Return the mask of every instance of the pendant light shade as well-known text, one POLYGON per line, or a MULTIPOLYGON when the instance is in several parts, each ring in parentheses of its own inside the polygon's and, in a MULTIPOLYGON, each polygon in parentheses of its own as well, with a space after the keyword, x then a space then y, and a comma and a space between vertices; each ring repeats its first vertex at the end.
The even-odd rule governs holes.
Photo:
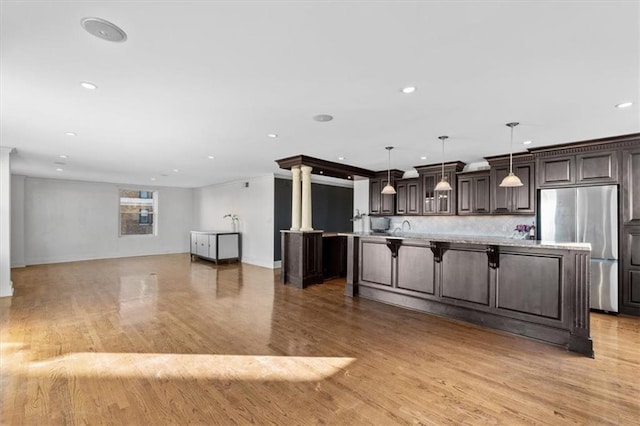
POLYGON ((523 186, 523 184, 517 175, 514 174, 512 169, 513 161, 512 154, 513 156, 513 147, 512 149, 513 141, 513 131, 514 127, 518 125, 518 122, 511 122, 506 124, 506 126, 510 127, 511 131, 510 144, 510 164, 509 173, 502 181, 499 186, 502 187, 518 187, 523 186))
POLYGON ((390 153, 393 148, 393 146, 388 146, 384 148, 388 151, 388 178, 387 185, 382 189, 381 194, 386 195, 392 195, 396 194, 396 190, 394 188, 391 183, 390 174, 390 153))
POLYGON ((441 179, 436 186, 435 185, 434 191, 450 191, 453 189, 452 188, 449 182, 448 182, 444 173, 444 141, 449 137, 447 136, 440 136, 439 138, 442 142, 442 177, 441 179))

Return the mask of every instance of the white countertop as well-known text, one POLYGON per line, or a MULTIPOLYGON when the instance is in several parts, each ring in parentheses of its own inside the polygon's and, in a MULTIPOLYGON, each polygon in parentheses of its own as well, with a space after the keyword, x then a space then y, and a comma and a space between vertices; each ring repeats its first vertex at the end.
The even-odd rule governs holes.
POLYGON ((573 243, 549 241, 537 240, 528 240, 514 239, 505 237, 485 236, 457 235, 435 234, 400 232, 394 234, 383 234, 367 232, 363 233, 340 233, 339 235, 362 237, 369 237, 389 239, 409 239, 433 242, 440 242, 466 244, 497 245, 501 246, 547 248, 590 251, 591 247, 590 243, 573 243))

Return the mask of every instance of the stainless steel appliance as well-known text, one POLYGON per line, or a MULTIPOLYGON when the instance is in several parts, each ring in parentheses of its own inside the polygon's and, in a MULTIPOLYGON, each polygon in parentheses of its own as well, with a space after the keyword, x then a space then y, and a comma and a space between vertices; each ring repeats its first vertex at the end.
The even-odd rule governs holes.
POLYGON ((541 239, 562 242, 587 242, 591 244, 591 308, 611 312, 618 312, 618 208, 617 185, 573 188, 545 189, 540 191, 539 220, 539 234, 541 239))

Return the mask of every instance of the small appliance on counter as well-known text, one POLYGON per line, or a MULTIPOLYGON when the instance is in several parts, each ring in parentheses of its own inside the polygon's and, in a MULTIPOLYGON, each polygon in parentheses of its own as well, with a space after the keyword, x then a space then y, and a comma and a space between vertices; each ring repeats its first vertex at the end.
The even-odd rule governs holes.
POLYGON ((390 227, 390 218, 386 217, 375 217, 371 216, 370 219, 371 228, 371 232, 376 233, 387 233, 390 227))

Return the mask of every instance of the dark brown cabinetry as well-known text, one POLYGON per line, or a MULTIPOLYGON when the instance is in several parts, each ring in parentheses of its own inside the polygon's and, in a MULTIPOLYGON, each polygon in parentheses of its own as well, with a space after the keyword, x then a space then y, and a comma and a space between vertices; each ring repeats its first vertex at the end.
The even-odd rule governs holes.
MULTIPOLYGON (((387 185, 388 179, 387 181, 388 171, 381 172, 377 172, 375 177, 370 179, 369 185, 370 193, 369 195, 370 205, 369 211, 371 215, 394 215, 396 211, 396 195, 385 195, 381 194, 382 189, 387 185)), ((397 190, 397 183, 403 176, 404 172, 399 170, 391 170, 391 177, 392 183, 397 190)))
POLYGON ((601 185, 619 184, 620 197, 619 228, 619 312, 625 314, 640 315, 640 134, 632 134, 615 137, 530 149, 536 161, 538 186, 542 188, 547 187, 601 185))
POLYGON ((458 206, 457 210, 459 215, 472 214, 486 214, 490 213, 490 174, 488 170, 474 172, 460 173, 457 177, 457 200, 458 206))
POLYGON ((521 187, 513 187, 509 188, 499 187, 502 180, 509 174, 510 166, 509 155, 490 157, 486 158, 490 166, 490 171, 491 213, 500 214, 535 214, 535 163, 532 155, 527 153, 513 154, 513 172, 519 177, 523 184, 521 187))
POLYGON ((423 215, 455 215, 457 208, 457 185, 456 174, 464 169, 465 163, 459 162, 453 162, 451 163, 445 163, 444 171, 444 175, 452 187, 452 191, 435 191, 435 187, 442 177, 442 166, 437 164, 432 165, 418 166, 414 168, 418 171, 421 187, 421 207, 423 215))
POLYGON ((396 214, 401 215, 417 215, 421 213, 420 206, 421 208, 420 197, 420 188, 419 179, 413 179, 399 180, 396 186, 397 195, 396 193, 396 214))
POLYGON ((538 159, 538 187, 547 187, 602 184, 618 183, 618 152, 613 150, 597 150, 579 153, 575 155, 557 155, 552 151, 547 151, 545 156, 538 159))
POLYGON ((623 225, 621 242, 622 242, 621 258, 622 264, 622 285, 620 311, 629 314, 640 315, 640 136, 633 148, 622 150, 622 172, 621 179, 622 219, 623 225))

